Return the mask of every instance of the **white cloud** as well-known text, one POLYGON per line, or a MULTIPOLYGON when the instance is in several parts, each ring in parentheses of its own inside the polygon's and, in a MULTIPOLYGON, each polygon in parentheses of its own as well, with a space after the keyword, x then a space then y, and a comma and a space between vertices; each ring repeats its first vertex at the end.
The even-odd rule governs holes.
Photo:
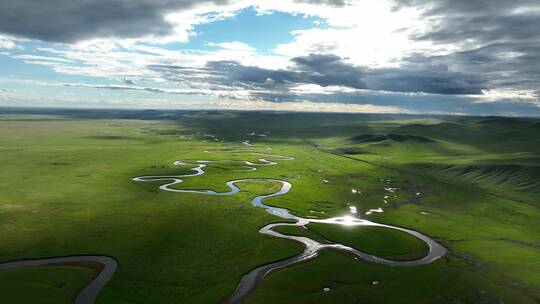
POLYGON ((57 64, 73 64, 76 62, 75 61, 63 58, 56 57, 50 56, 28 55, 16 55, 12 57, 18 59, 28 63, 40 64, 54 67, 57 64))
POLYGON ((284 56, 304 56, 310 53, 331 53, 347 59, 352 64, 373 67, 394 67, 400 65, 400 59, 412 52, 427 52, 444 54, 449 51, 448 46, 435 46, 427 42, 418 42, 409 37, 413 33, 426 31, 426 25, 421 16, 422 11, 414 9, 405 9, 398 11, 392 10, 392 1, 376 0, 354 1, 351 6, 330 8, 313 7, 305 13, 325 19, 329 27, 298 30, 292 33, 294 37, 291 42, 278 45, 274 50, 277 54, 284 56))
POLYGON ((17 46, 13 40, 11 39, 0 35, 0 48, 8 49, 12 49, 16 47, 17 46))
POLYGON ((302 84, 290 88, 290 93, 301 94, 325 94, 342 93, 346 93, 361 92, 366 90, 355 89, 347 87, 339 86, 328 86, 324 87, 316 84, 302 84))
POLYGON ((484 90, 482 95, 478 97, 479 102, 494 102, 500 100, 511 100, 515 102, 531 102, 540 105, 540 100, 537 92, 533 90, 523 90, 501 89, 493 89, 489 90, 484 90))
POLYGON ((223 49, 230 50, 248 52, 253 52, 256 50, 247 44, 237 41, 231 41, 233 42, 229 42, 213 43, 211 42, 207 44, 209 46, 218 47, 223 49))

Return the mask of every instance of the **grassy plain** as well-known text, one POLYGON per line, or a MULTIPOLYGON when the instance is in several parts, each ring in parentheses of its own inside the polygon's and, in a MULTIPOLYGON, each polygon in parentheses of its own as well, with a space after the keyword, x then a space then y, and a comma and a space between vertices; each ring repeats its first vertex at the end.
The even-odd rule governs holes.
MULTIPOLYGON (((178 188, 226 190, 225 181, 248 177, 280 178, 293 183, 293 189, 285 196, 267 200, 269 204, 285 207, 302 216, 327 217, 349 213, 349 206, 357 207, 359 216, 373 221, 415 229, 441 242, 450 251, 444 258, 428 265, 408 268, 370 264, 341 253, 325 250, 317 260, 271 273, 249 299, 249 303, 469 303, 537 303, 540 299, 540 210, 540 137, 540 122, 530 119, 380 115, 218 112, 35 110, 3 109, 0 122, 0 261, 80 254, 106 254, 119 260, 119 268, 100 296, 98 303, 216 303, 230 296, 242 275, 256 266, 296 254, 302 250, 299 244, 259 234, 257 229, 278 219, 248 204, 253 195, 272 192, 276 184, 262 183, 241 184, 242 192, 234 196, 218 197, 159 191, 156 184, 132 182, 131 177, 145 174, 186 173, 188 169, 172 167, 173 160, 257 160, 257 155, 238 152, 204 153, 224 146, 241 147, 240 142, 249 138, 257 146, 272 146, 272 153, 297 157, 295 161, 281 161, 275 166, 260 166, 257 171, 245 172, 228 170, 242 167, 233 162, 210 164, 205 175, 187 179, 178 188), (384 208, 382 213, 365 214, 369 209, 384 208), (252 132, 268 136, 248 136, 252 132), (397 188, 393 193, 384 188, 397 188)), ((69 287, 89 279, 88 271, 58 267, 37 267, 18 274, 0 273, 0 286, 9 286, 11 300, 19 293, 21 302, 33 303, 25 298, 27 287, 45 283, 51 289, 42 296, 51 303, 60 303, 78 287, 54 289, 58 275, 70 279, 69 287), (33 279, 10 285, 12 274, 24 279, 28 271, 33 279)), ((389 256, 413 255, 425 250, 408 237, 391 233, 360 234, 355 230, 311 226, 314 234, 353 245, 357 249, 389 256)), ((285 233, 306 233, 292 230, 285 233)))
POLYGON ((27 303, 60 304, 68 304, 73 302, 73 296, 91 280, 96 276, 95 271, 89 268, 72 266, 41 266, 1 271, 0 274, 0 293, 2 296, 2 302, 7 303, 27 303))

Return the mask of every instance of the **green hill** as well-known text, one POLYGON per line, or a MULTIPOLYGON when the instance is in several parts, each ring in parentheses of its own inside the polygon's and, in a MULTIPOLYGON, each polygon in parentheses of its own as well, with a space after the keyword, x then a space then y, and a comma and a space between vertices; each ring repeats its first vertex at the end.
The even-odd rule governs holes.
POLYGON ((535 165, 501 164, 481 164, 477 163, 468 165, 424 163, 422 164, 413 164, 415 168, 434 176, 461 182, 471 183, 477 186, 497 192, 523 197, 535 197, 540 198, 540 166, 535 165))

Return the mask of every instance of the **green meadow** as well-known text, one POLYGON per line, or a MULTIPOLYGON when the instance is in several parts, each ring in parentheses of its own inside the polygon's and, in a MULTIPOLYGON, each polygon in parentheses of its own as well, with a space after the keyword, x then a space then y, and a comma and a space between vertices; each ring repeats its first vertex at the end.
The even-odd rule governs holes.
MULTIPOLYGON (((204 175, 188 178, 174 188, 227 191, 226 181, 244 178, 272 178, 286 180, 294 185, 288 194, 266 200, 267 204, 286 208, 296 215, 315 218, 352 215, 375 222, 417 230, 447 247, 447 255, 431 264, 413 267, 392 267, 366 262, 339 251, 325 249, 316 259, 270 273, 245 303, 539 303, 540 291, 540 120, 521 118, 257 112, 0 109, 0 262, 70 255, 108 255, 118 260, 118 269, 101 293, 97 303, 218 303, 230 297, 242 276, 253 268, 300 253, 304 248, 295 242, 258 233, 261 226, 282 220, 250 205, 252 197, 277 191, 276 183, 256 182, 238 184, 242 191, 232 196, 208 196, 191 193, 175 193, 158 190, 159 182, 136 183, 131 178, 139 175, 190 174, 189 166, 173 166, 173 161, 225 160, 207 165, 204 175), (258 166, 256 171, 236 171, 246 167, 234 160, 256 161, 261 156, 222 147, 241 148, 243 140, 250 140, 254 147, 272 147, 269 153, 296 157, 273 166, 258 166), (350 214, 351 205, 357 208, 357 214, 350 214), (381 207, 382 212, 365 213, 381 207)), ((69 303, 83 286, 97 274, 96 270, 75 265, 51 265, 0 272, 0 303, 56 303, 69 303)), ((385 228, 332 226, 312 223, 305 227, 279 227, 281 233, 307 236, 317 240, 341 243, 373 255, 401 261, 422 257, 428 249, 423 242, 406 234, 385 228)))

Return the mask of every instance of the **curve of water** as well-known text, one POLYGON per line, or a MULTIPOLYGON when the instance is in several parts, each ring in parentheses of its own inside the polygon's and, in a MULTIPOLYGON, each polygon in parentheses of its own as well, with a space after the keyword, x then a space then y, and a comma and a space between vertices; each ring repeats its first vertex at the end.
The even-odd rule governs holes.
POLYGON ((77 294, 74 300, 74 304, 94 304, 99 294, 102 289, 112 277, 118 265, 117 261, 111 257, 107 256, 99 256, 89 255, 87 256, 73 256, 26 260, 22 260, 7 262, 0 264, 0 271, 14 269, 37 266, 49 266, 66 264, 89 263, 95 263, 100 265, 103 267, 95 278, 77 294))

